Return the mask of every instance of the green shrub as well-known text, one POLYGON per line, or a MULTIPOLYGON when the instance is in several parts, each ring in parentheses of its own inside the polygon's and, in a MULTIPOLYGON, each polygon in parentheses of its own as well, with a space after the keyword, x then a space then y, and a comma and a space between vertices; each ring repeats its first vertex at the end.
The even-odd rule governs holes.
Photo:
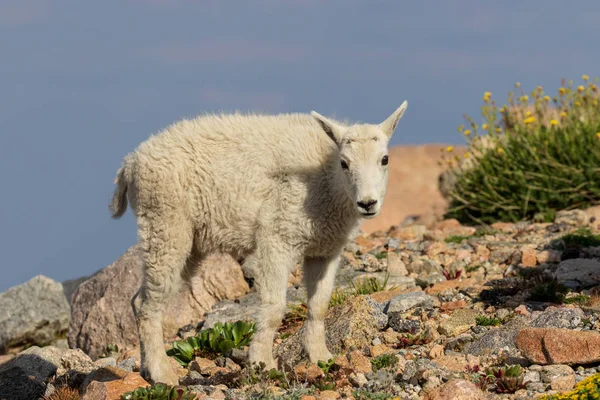
POLYGON ((517 100, 512 92, 508 95, 508 104, 500 108, 491 99, 491 93, 485 92, 482 113, 484 123, 480 126, 470 117, 465 117, 468 124, 467 129, 461 125, 459 129, 467 139, 468 150, 462 157, 454 156, 452 145, 447 150, 443 162, 448 165, 446 194, 450 199, 450 206, 446 216, 455 218, 464 223, 491 223, 499 221, 514 222, 525 219, 551 221, 559 210, 586 207, 600 202, 600 107, 598 103, 598 87, 585 76, 584 84, 574 89, 572 81, 564 82, 557 96, 552 99, 539 86, 528 96, 521 90, 517 100))
POLYGON ((147 387, 140 387, 130 392, 125 393, 121 396, 121 400, 195 400, 199 397, 195 393, 182 386, 170 386, 162 383, 158 383, 147 387))
POLYGON ((167 355, 171 356, 183 366, 187 366, 195 357, 200 355, 213 358, 219 354, 226 354, 231 348, 237 348, 248 345, 255 330, 255 324, 251 322, 241 321, 234 322, 216 323, 213 328, 201 330, 197 335, 173 343, 173 348, 167 351, 167 355))

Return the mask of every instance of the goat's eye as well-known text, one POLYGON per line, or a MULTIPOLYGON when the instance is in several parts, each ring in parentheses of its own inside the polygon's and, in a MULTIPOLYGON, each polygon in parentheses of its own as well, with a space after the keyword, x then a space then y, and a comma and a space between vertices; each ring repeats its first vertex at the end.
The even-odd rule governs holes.
POLYGON ((381 161, 381 164, 385 166, 386 165, 388 165, 388 157, 387 155, 383 157, 381 161))
POLYGON ((347 162, 343 160, 341 160, 341 165, 342 169, 348 170, 347 169, 349 168, 347 162))

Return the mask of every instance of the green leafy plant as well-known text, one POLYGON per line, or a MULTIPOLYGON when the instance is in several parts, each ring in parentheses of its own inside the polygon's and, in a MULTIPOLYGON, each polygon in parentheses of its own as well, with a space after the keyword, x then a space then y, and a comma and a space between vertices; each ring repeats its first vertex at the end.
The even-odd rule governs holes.
POLYGON ((480 315, 476 317, 476 324, 479 326, 497 326, 501 325, 501 321, 497 318, 489 317, 482 315, 480 315))
POLYGON ((204 356, 210 358, 214 358, 220 354, 225 354, 233 348, 243 347, 248 345, 252 336, 255 331, 255 326, 254 322, 239 321, 234 322, 216 323, 212 328, 202 330, 196 335, 173 343, 173 348, 167 351, 167 355, 176 359, 182 366, 186 366, 197 356, 204 356))
POLYGON ((457 128, 467 140, 467 150, 463 155, 456 154, 452 145, 444 150, 442 163, 447 166, 440 184, 442 191, 451 202, 446 217, 455 218, 464 223, 493 223, 498 221, 515 222, 526 219, 551 222, 559 210, 586 207, 600 203, 600 184, 598 164, 600 157, 600 121, 599 89, 596 84, 585 77, 584 82, 575 88, 572 81, 563 80, 556 96, 552 97, 546 94, 540 85, 527 95, 517 84, 518 95, 510 91, 507 104, 501 107, 497 106, 489 92, 484 93, 481 113, 483 120, 481 125, 471 117, 465 115, 465 123, 457 128))
POLYGON ((484 373, 477 364, 473 367, 469 366, 466 367, 466 371, 472 381, 483 390, 487 389, 488 385, 492 384, 497 393, 513 393, 519 390, 524 389, 529 382, 524 381, 524 375, 521 367, 519 364, 508 366, 487 368, 484 373))
POLYGON ((326 363, 324 360, 319 360, 317 363, 318 367, 322 370, 324 374, 328 374, 335 363, 335 359, 331 358, 333 359, 329 359, 326 363))
POLYGON ((516 365, 492 368, 487 370, 487 375, 493 377, 491 380, 495 385, 496 392, 501 393, 512 393, 525 388, 528 382, 524 382, 524 375, 520 365, 516 365))
POLYGON ((161 383, 157 383, 147 387, 140 387, 134 390, 121 395, 121 400, 194 400, 198 399, 198 395, 183 386, 172 386, 161 383))
POLYGON ((379 356, 372 359, 371 360, 372 367, 374 371, 377 371, 384 368, 392 368, 396 366, 399 360, 395 354, 387 353, 389 354, 383 354, 379 356))

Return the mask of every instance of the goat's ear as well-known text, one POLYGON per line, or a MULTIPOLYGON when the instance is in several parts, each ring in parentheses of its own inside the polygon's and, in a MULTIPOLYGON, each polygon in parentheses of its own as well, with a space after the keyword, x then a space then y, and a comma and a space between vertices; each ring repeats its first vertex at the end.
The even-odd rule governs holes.
POLYGON ((396 128, 399 121, 403 115, 407 107, 407 101, 404 101, 397 110, 393 113, 383 122, 379 126, 388 137, 391 138, 396 128))
POLYGON ((317 120, 323 129, 327 134, 338 146, 341 144, 343 135, 343 128, 339 125, 316 112, 317 111, 311 111, 311 116, 317 120))

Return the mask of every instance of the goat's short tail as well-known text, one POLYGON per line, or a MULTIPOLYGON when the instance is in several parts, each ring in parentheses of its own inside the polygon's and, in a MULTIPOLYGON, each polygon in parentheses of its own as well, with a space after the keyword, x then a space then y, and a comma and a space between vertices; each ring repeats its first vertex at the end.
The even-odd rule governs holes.
POLYGON ((118 171, 114 182, 117 186, 114 192, 110 206, 110 211, 113 219, 117 219, 121 217, 125 212, 128 204, 127 199, 127 194, 128 184, 127 180, 125 176, 125 165, 123 165, 118 171))

